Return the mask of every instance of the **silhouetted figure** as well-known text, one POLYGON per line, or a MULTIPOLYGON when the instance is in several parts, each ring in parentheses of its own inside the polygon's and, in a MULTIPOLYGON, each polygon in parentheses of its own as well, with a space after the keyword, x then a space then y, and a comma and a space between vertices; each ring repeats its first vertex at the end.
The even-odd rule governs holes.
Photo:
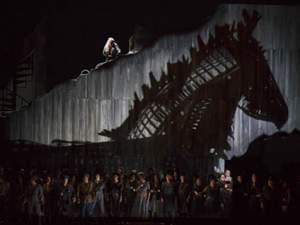
POLYGON ((163 199, 164 215, 166 217, 175 217, 176 215, 176 189, 175 184, 172 179, 172 176, 169 174, 168 173, 165 177, 166 180, 162 183, 161 188, 162 195, 163 199))
POLYGON ((121 212, 120 213, 121 208, 122 196, 122 185, 120 181, 120 177, 119 174, 114 174, 112 178, 112 180, 110 192, 110 205, 111 213, 110 211, 111 216, 119 217, 121 212))
POLYGON ((39 182, 38 177, 34 176, 30 179, 30 183, 25 196, 25 205, 27 202, 27 207, 29 219, 29 223, 32 224, 38 224, 40 225, 42 222, 43 211, 42 209, 45 201, 44 196, 42 185, 39 182))
POLYGON ((264 213, 265 216, 269 216, 278 214, 280 212, 279 209, 279 198, 278 194, 279 194, 274 184, 274 182, 272 178, 268 178, 267 183, 263 188, 262 196, 264 213))
POLYGON ((248 211, 251 216, 255 217, 259 215, 260 214, 261 202, 261 188, 257 181, 257 177, 256 174, 252 174, 250 183, 248 186, 247 194, 248 198, 248 211))
POLYGON ((279 196, 281 212, 284 215, 286 215, 289 211, 291 200, 291 191, 289 186, 287 182, 288 181, 283 181, 281 184, 279 196))
POLYGON ((8 208, 10 201, 9 203, 10 183, 4 179, 4 177, 3 175, 1 176, 0 174, 0 224, 3 223, 4 223, 4 217, 5 219, 8 215, 9 206, 8 208))
POLYGON ((243 179, 241 175, 238 175, 235 182, 233 184, 233 192, 232 196, 233 204, 233 216, 241 218, 246 215, 245 214, 247 210, 246 203, 246 188, 244 184, 243 179))
POLYGON ((161 190, 160 180, 158 174, 154 174, 150 182, 150 188, 149 207, 149 211, 150 217, 162 217, 163 215, 163 204, 161 190))
MULTIPOLYGON (((19 213, 24 216, 25 215, 25 211, 24 204, 23 205, 25 190, 26 188, 24 174, 25 170, 24 169, 20 169, 17 173, 16 180, 17 181, 13 183, 12 188, 13 193, 12 197, 14 202, 14 206, 16 210, 17 213, 19 213)), ((22 218, 19 219, 22 220, 22 218)))
POLYGON ((81 184, 79 184, 77 192, 77 200, 80 205, 80 215, 81 219, 86 219, 91 217, 92 216, 93 202, 93 184, 89 179, 89 175, 87 174, 85 174, 83 178, 83 180, 81 184))
POLYGON ((97 217, 101 217, 106 216, 106 213, 104 201, 104 194, 105 182, 103 178, 101 178, 100 174, 96 174, 94 184, 94 192, 93 211, 93 216, 97 217))
POLYGON ((227 175, 223 175, 223 173, 221 176, 219 185, 220 191, 220 204, 223 215, 224 216, 229 217, 231 213, 232 209, 232 179, 229 172, 229 174, 228 175, 228 171, 231 172, 228 169, 225 173, 227 172, 227 175))
POLYGON ((200 177, 197 177, 194 182, 193 187, 190 193, 189 197, 191 205, 191 214, 193 217, 197 217, 203 215, 204 211, 204 195, 203 197, 205 187, 200 177))
POLYGON ((206 197, 204 204, 205 209, 207 214, 210 215, 215 215, 218 213, 219 209, 219 195, 220 197, 219 189, 214 178, 210 178, 208 186, 204 190, 206 197))
POLYGON ((178 208, 178 212, 179 216, 187 216, 188 214, 188 206, 187 202, 189 193, 190 191, 190 187, 186 180, 186 177, 183 175, 181 175, 179 179, 181 179, 180 180, 177 191, 178 208))
POLYGON ((70 217, 72 212, 73 207, 72 207, 74 203, 74 199, 76 194, 73 186, 72 186, 68 176, 65 176, 64 179, 62 186, 60 188, 60 202, 59 206, 60 210, 60 216, 66 217, 70 217))
POLYGON ((144 26, 138 25, 135 28, 134 32, 130 38, 129 39, 129 50, 128 54, 132 54, 136 53, 140 51, 144 48, 149 46, 150 45, 154 42, 158 35, 155 31, 151 30, 144 26))
POLYGON ((140 172, 138 175, 138 184, 136 190, 136 195, 133 207, 133 216, 136 217, 148 217, 149 215, 149 196, 150 186, 149 182, 145 180, 145 178, 144 173, 140 172))
POLYGON ((53 215, 54 217, 53 211, 56 206, 56 203, 54 194, 54 189, 52 179, 52 177, 48 175, 46 178, 46 182, 43 184, 43 188, 45 199, 45 204, 44 208, 45 214, 45 220, 44 218, 45 223, 51 225, 53 221, 52 222, 53 215))
POLYGON ((126 197, 124 199, 126 207, 125 214, 126 215, 128 216, 132 214, 132 212, 134 201, 136 196, 136 192, 137 184, 136 175, 135 173, 131 173, 128 178, 127 182, 125 186, 125 193, 126 197))

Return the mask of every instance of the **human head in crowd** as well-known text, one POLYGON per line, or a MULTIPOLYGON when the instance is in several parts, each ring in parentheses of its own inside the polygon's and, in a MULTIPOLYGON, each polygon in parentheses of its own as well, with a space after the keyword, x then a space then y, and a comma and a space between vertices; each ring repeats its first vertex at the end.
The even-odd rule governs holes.
POLYGON ((120 176, 121 175, 125 172, 124 171, 123 167, 119 167, 117 170, 117 172, 120 176))
POLYGON ((95 182, 97 182, 97 183, 101 181, 101 177, 99 173, 98 172, 95 176, 95 182))
POLYGON ((52 179, 51 176, 48 175, 46 178, 46 182, 47 184, 51 184, 52 183, 52 179))
POLYGON ((211 188, 215 188, 215 179, 213 178, 212 177, 209 181, 209 187, 211 188))
POLYGON ((165 177, 166 179, 167 184, 168 183, 172 182, 172 175, 169 173, 167 173, 165 177))
POLYGON ((145 176, 143 172, 139 172, 138 174, 138 178, 140 182, 144 182, 145 180, 145 176))
POLYGON ((113 183, 119 183, 120 179, 119 181, 119 174, 115 173, 113 176, 113 183))
POLYGON ((160 180, 162 180, 166 177, 165 176, 163 172, 163 170, 159 170, 159 176, 160 180))
POLYGON ((224 174, 221 174, 220 178, 220 182, 223 183, 225 183, 226 179, 224 174))
POLYGON ((257 177, 255 173, 254 172, 251 176, 251 181, 252 183, 256 183, 257 181, 257 177))
POLYGON ((180 183, 185 183, 185 175, 181 174, 183 175, 180 175, 179 179, 180 177, 180 183))
POLYGON ((238 175, 236 179, 238 183, 242 183, 243 180, 241 175, 238 175))
POLYGON ((38 177, 35 175, 31 177, 31 182, 30 182, 32 186, 36 186, 38 183, 38 177))
POLYGON ((65 186, 69 184, 69 176, 65 175, 67 176, 64 176, 64 183, 63 181, 64 185, 65 186))
POLYGON ((178 176, 178 172, 176 167, 173 168, 173 172, 172 176, 173 174, 173 179, 176 180, 177 180, 178 176))
POLYGON ((148 169, 147 172, 148 177, 149 176, 153 176, 154 174, 155 173, 153 168, 152 167, 148 169))
POLYGON ((158 174, 154 174, 153 179, 154 177, 154 185, 155 187, 159 187, 160 183, 160 179, 158 174))
POLYGON ((202 184, 202 182, 201 177, 197 176, 199 177, 196 177, 195 183, 197 186, 201 186, 202 184))
POLYGON ((267 186, 271 188, 273 188, 273 184, 274 184, 272 177, 269 177, 267 181, 267 186))
POLYGON ((136 179, 136 174, 135 173, 131 173, 128 178, 129 182, 134 182, 136 179))
POLYGON ((83 182, 85 183, 89 183, 89 174, 85 174, 83 177, 83 182))
POLYGON ((225 170, 225 181, 230 182, 232 181, 231 172, 230 170, 225 170))

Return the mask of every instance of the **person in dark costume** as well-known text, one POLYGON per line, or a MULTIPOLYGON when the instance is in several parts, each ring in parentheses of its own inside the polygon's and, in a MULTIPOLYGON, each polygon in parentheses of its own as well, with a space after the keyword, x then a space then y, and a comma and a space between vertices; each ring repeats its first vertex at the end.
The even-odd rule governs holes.
POLYGON ((93 216, 98 217, 102 217, 106 216, 106 212, 104 202, 104 195, 105 181, 101 178, 100 174, 96 174, 94 184, 94 197, 92 209, 93 213, 93 216))
MULTIPOLYGON (((232 181, 231 176, 226 176, 223 173, 220 178, 219 186, 220 190, 220 203, 222 215, 228 217, 230 216, 232 209, 232 181), (225 178, 227 177, 227 179, 225 178), (231 179, 228 179, 229 178, 231 179)), ((229 171, 228 169, 227 171, 229 171)))
POLYGON ((45 223, 50 225, 53 222, 52 219, 54 215, 53 216, 53 211, 56 206, 55 203, 54 189, 52 179, 52 177, 48 175, 46 178, 46 182, 43 184, 43 188, 45 199, 45 205, 44 209, 45 213, 45 223))
POLYGON ((233 216, 241 218, 246 215, 245 214, 247 210, 246 205, 246 188, 243 182, 243 179, 241 175, 238 175, 235 182, 234 181, 233 188, 232 198, 233 202, 233 216))
POLYGON ((277 190, 274 184, 274 182, 272 178, 268 178, 267 183, 263 188, 262 195, 263 206, 264 214, 265 216, 269 216, 278 214, 280 212, 279 207, 279 195, 277 190))
POLYGON ((121 166, 117 168, 117 173, 119 176, 119 181, 121 185, 121 193, 120 210, 120 214, 119 216, 123 217, 127 215, 125 214, 127 209, 126 208, 126 201, 125 188, 127 179, 127 175, 126 175, 123 167, 121 166))
POLYGON ((77 200, 80 205, 80 215, 81 219, 84 219, 89 218, 92 216, 93 198, 93 184, 89 179, 89 175, 87 174, 85 174, 83 178, 82 184, 81 182, 79 185, 77 191, 77 200))
POLYGON ((74 199, 76 195, 74 187, 71 184, 68 176, 65 176, 64 181, 60 189, 60 205, 59 203, 60 211, 60 215, 64 217, 70 217, 72 213, 74 202, 75 204, 75 199, 74 199))
POLYGON ((4 218, 7 218, 9 210, 10 196, 10 191, 11 187, 9 182, 4 178, 4 175, 0 175, 0 224, 4 224, 5 220, 4 218))
POLYGON ((12 198, 14 202, 14 206, 16 210, 16 212, 20 214, 21 215, 23 215, 19 218, 21 222, 25 213, 25 209, 24 207, 25 205, 23 203, 25 190, 26 188, 25 182, 25 178, 24 169, 20 169, 18 172, 16 179, 17 180, 13 183, 12 187, 14 195, 12 195, 12 198))
POLYGON ((190 193, 188 198, 190 202, 191 215, 194 217, 197 217, 203 215, 204 209, 204 198, 203 193, 204 195, 204 190, 205 186, 204 186, 202 181, 200 177, 196 177, 195 181, 194 182, 193 187, 190 193))
POLYGON ((190 192, 190 187, 187 181, 186 180, 186 176, 182 175, 180 175, 179 180, 180 180, 177 191, 178 209, 178 215, 181 216, 187 216, 188 214, 188 203, 187 205, 188 196, 190 192))
POLYGON ((160 181, 159 176, 158 174, 153 174, 153 175, 150 179, 150 187, 149 206, 149 216, 152 217, 162 217, 163 215, 163 205, 162 198, 160 181))
POLYGON ((279 202, 281 210, 281 214, 284 215, 286 215, 289 211, 291 200, 291 191, 287 181, 282 181, 280 189, 279 198, 279 202))
POLYGON ((144 175, 145 174, 141 172, 139 173, 138 174, 138 184, 136 190, 136 195, 133 207, 133 216, 136 217, 148 217, 149 213, 149 195, 150 185, 148 181, 147 182, 144 175))
POLYGON ((30 184, 27 190, 27 192, 25 196, 28 209, 29 223, 32 224, 38 224, 40 225, 42 222, 43 210, 43 206, 45 201, 44 196, 43 189, 40 183, 39 182, 38 177, 34 176, 31 179, 30 184))
POLYGON ((132 213, 133 206, 136 195, 137 182, 136 178, 136 174, 134 173, 133 173, 129 175, 125 188, 125 193, 126 197, 124 199, 126 207, 126 213, 125 211, 126 216, 130 216, 132 213))
POLYGON ((205 197, 204 205, 207 215, 214 216, 219 212, 220 204, 219 199, 220 195, 219 188, 216 184, 216 182, 214 178, 211 178, 207 187, 204 189, 205 197))
POLYGON ((111 210, 110 215, 112 216, 119 217, 121 212, 120 213, 121 208, 120 208, 122 200, 122 183, 121 185, 119 174, 118 175, 117 173, 113 175, 112 180, 110 192, 110 208, 111 210))
POLYGON ((174 181, 173 183, 172 175, 168 173, 165 177, 166 180, 162 183, 161 190, 163 202, 164 214, 165 217, 175 217, 176 215, 176 187, 174 181))
POLYGON ((251 176, 251 180, 249 185, 248 186, 247 194, 248 200, 248 212, 251 216, 252 217, 256 217, 260 214, 261 204, 261 188, 259 184, 258 183, 256 174, 253 173, 251 176))

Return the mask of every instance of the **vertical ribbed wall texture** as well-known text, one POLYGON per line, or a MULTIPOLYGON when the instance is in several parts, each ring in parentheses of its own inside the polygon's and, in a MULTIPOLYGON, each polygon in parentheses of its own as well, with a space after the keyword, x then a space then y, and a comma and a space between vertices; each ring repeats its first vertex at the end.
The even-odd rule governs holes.
MULTIPOLYGON (((166 69, 167 62, 175 62, 184 56, 189 57, 189 48, 197 45, 197 35, 201 35, 202 39, 207 41, 209 33, 213 34, 214 26, 241 20, 241 13, 244 8, 250 11, 257 10, 262 17, 253 34, 266 50, 266 55, 271 69, 289 108, 289 118, 282 130, 289 131, 300 127, 300 105, 300 26, 299 7, 291 6, 275 6, 223 5, 211 19, 204 26, 190 33, 169 35, 161 38, 152 46, 134 55, 123 56, 109 65, 103 66, 96 70, 92 70, 87 76, 80 76, 76 79, 65 82, 34 101, 30 107, 10 115, 7 121, 10 140, 23 139, 44 144, 50 144, 54 140, 100 142, 110 140, 97 134, 100 130, 116 128, 127 118, 129 110, 133 103, 134 91, 138 93, 139 97, 143 98, 141 88, 142 84, 149 84, 149 74, 151 70, 158 80, 162 70, 166 69)), ((254 120, 237 109, 233 126, 234 138, 229 140, 233 150, 227 154, 231 156, 244 154, 250 142, 260 135, 265 134, 269 135, 277 131, 272 123, 254 120)))

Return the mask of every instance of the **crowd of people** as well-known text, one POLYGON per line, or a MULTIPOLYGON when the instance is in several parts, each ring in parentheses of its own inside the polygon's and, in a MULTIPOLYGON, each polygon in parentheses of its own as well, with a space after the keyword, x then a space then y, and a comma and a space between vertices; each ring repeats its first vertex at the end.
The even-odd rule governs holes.
POLYGON ((158 172, 150 167, 145 173, 132 170, 126 173, 121 169, 112 174, 103 173, 87 174, 82 176, 68 171, 60 172, 54 176, 46 171, 28 170, 21 169, 13 174, 8 175, 3 168, 0 172, 0 212, 2 220, 10 215, 19 215, 23 221, 40 224, 53 224, 55 220, 69 218, 122 217, 154 218, 159 217, 169 218, 180 217, 220 216, 243 215, 270 215, 274 213, 284 214, 288 212, 291 199, 291 193, 288 183, 283 180, 275 180, 271 176, 262 184, 254 172, 246 183, 241 175, 233 179, 229 170, 217 176, 210 176, 205 179, 199 176, 192 177, 173 169, 163 173, 158 172))

